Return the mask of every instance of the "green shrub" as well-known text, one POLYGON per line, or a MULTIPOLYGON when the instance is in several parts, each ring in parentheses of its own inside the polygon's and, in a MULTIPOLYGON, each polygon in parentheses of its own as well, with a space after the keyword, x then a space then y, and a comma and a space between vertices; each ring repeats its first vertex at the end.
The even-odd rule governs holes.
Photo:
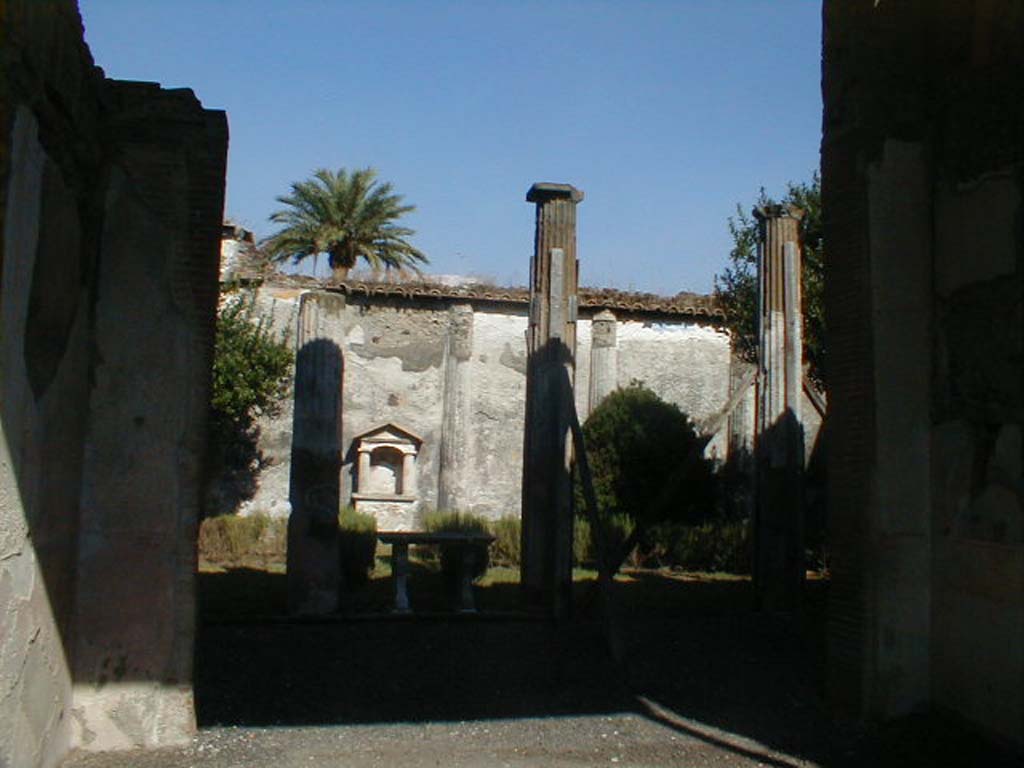
MULTIPOLYGON (((715 491, 712 463, 703 458, 704 441, 697 433, 686 415, 675 405, 662 400, 653 392, 639 384, 613 391, 600 403, 583 426, 586 448, 599 510, 608 516, 625 515, 645 526, 666 520, 674 520, 693 524, 700 522, 714 511, 715 491)), ((585 500, 577 477, 576 505, 579 510, 585 509, 585 500)))
POLYGON ((751 525, 747 519, 710 521, 697 525, 688 526, 675 523, 663 523, 652 527, 646 536, 645 556, 648 563, 655 565, 669 565, 692 571, 724 572, 738 574, 750 574, 753 551, 751 525))
MULTIPOLYGON (((597 567, 599 547, 595 532, 588 518, 577 514, 574 526, 573 546, 574 562, 577 566, 597 567)), ((606 543, 612 553, 620 550, 628 537, 632 534, 635 524, 629 516, 624 514, 614 514, 606 517, 605 524, 606 543)))
POLYGON ((574 519, 573 536, 573 560, 574 566, 581 567, 596 562, 595 553, 591 538, 591 528, 588 518, 578 515, 574 519))
POLYGON ((348 586, 356 586, 365 584, 374 568, 377 540, 377 521, 373 515, 357 512, 353 507, 346 507, 339 513, 338 520, 339 529, 338 542, 339 562, 344 583, 348 586))
POLYGON ((235 512, 241 502, 253 498, 257 487, 257 477, 267 461, 259 447, 260 430, 257 419, 264 414, 272 416, 279 413, 292 380, 294 356, 287 331, 274 330, 272 316, 257 313, 254 293, 226 293, 222 297, 217 318, 207 430, 209 479, 204 497, 204 514, 212 517, 223 512, 235 512))
MULTIPOLYGON (((438 511, 426 514, 423 520, 424 529, 429 532, 488 533, 488 519, 467 513, 438 511)), ((446 581, 453 585, 457 584, 461 569, 461 548, 457 545, 443 545, 439 546, 441 569, 446 581)), ((471 578, 475 581, 485 573, 489 565, 489 547, 483 543, 475 546, 475 554, 471 578)))
POLYGON ((198 549, 200 557, 210 562, 229 563, 252 557, 284 560, 287 541, 287 519, 272 518, 264 513, 256 513, 249 516, 223 515, 203 520, 199 526, 198 549))
POLYGON ((518 566, 521 561, 521 521, 518 517, 507 516, 491 521, 489 525, 490 531, 496 538, 490 549, 490 559, 494 564, 506 566, 518 566))
POLYGON ((287 332, 275 332, 270 316, 257 317, 254 295, 236 294, 224 297, 218 312, 211 395, 212 429, 227 425, 248 424, 261 413, 276 414, 291 379, 294 358, 287 332))
MULTIPOLYGON (((622 543, 637 526, 642 536, 652 526, 669 521, 692 525, 698 524, 715 513, 715 482, 712 463, 703 458, 704 440, 679 408, 663 400, 640 384, 614 391, 593 411, 582 428, 599 512, 605 521, 609 549, 612 554, 622 553, 622 543)), ((577 472, 576 493, 577 509, 584 510, 586 502, 577 472)), ((584 560, 596 561, 592 534, 591 547, 584 560)))

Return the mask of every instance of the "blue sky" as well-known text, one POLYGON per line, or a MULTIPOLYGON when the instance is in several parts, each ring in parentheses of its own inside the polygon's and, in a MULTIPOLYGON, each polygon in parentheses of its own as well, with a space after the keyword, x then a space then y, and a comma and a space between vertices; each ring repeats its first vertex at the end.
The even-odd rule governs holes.
POLYGON ((789 180, 806 180, 818 165, 820 130, 820 4, 811 0, 595 1, 349 2, 307 0, 80 0, 87 38, 96 60, 109 77, 158 81, 166 87, 191 87, 207 107, 227 110, 231 134, 226 213, 262 237, 274 231, 266 216, 278 207, 274 198, 320 167, 373 167, 418 209, 406 220, 417 232, 412 241, 431 258, 430 272, 473 274, 509 284, 526 284, 534 214, 524 195, 533 181, 571 182, 587 194, 577 213, 581 283, 671 294, 681 290, 709 291, 731 247, 726 222, 739 202, 748 208, 760 187, 779 194, 789 180))

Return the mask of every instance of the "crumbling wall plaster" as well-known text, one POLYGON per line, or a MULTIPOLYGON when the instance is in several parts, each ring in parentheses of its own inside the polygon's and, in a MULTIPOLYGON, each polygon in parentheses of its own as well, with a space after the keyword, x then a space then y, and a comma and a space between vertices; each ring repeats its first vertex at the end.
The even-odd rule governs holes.
POLYGON ((509 359, 525 361, 527 317, 525 312, 492 313, 479 311, 474 314, 474 346, 471 372, 473 395, 467 439, 469 456, 467 479, 471 492, 469 510, 487 517, 518 516, 520 511, 523 452, 523 427, 525 416, 525 368, 509 364, 509 359))
POLYGON ((664 399, 677 405, 693 420, 698 421, 713 415, 724 403, 723 393, 729 376, 731 354, 728 334, 723 330, 690 323, 669 324, 631 320, 620 321, 618 329, 619 363, 619 387, 625 387, 634 382, 640 382, 657 393, 664 399))
MULTIPOLYGON (((73 586, 78 484, 81 476, 83 418, 74 406, 83 403, 88 389, 88 300, 78 301, 69 326, 52 345, 48 375, 34 387, 30 367, 35 345, 27 343, 34 282, 48 278, 36 271, 37 258, 53 259, 40 237, 42 211, 55 201, 44 199, 44 190, 66 200, 63 184, 45 184, 45 174, 60 174, 38 140, 38 121, 26 107, 18 107, 10 140, 10 166, 4 215, 3 270, 0 280, 0 553, 0 720, 0 766, 52 766, 58 763, 70 744, 71 679, 67 647, 73 586)), ((77 232, 78 223, 73 219, 61 223, 77 232)))
POLYGON ((345 373, 343 397, 343 503, 351 498, 357 466, 355 457, 350 450, 354 436, 390 421, 422 437, 424 444, 417 458, 417 483, 422 509, 436 506, 444 387, 444 347, 449 321, 447 308, 415 310, 389 302, 381 306, 350 302, 338 320, 336 332, 345 357, 345 373))
MULTIPOLYGON (((338 308, 322 330, 341 348, 344 357, 342 503, 350 501, 358 465, 351 446, 354 436, 389 421, 425 439, 417 461, 418 512, 437 508, 441 489, 447 496, 447 504, 490 518, 520 515, 525 397, 527 307, 523 304, 461 303, 453 299, 418 299, 338 295, 338 308), (464 361, 449 356, 449 335, 456 332, 463 311, 473 320, 465 330, 470 346, 464 361), (458 435, 458 443, 447 446, 459 459, 442 480, 442 437, 447 417, 459 426, 450 436, 458 435)), ((731 356, 728 334, 719 328, 689 319, 654 322, 629 317, 617 323, 615 384, 623 387, 640 380, 698 421, 718 413, 729 399, 731 356)), ((287 516, 292 403, 288 401, 278 416, 260 419, 260 447, 264 462, 254 497, 242 505, 242 511, 287 516)), ((592 317, 589 311, 577 321, 576 403, 582 422, 597 403, 591 403, 592 317)), ((276 328, 294 327, 301 289, 268 283, 257 289, 256 305, 261 316, 273 316, 276 328)), ((707 449, 707 455, 724 459, 729 449, 729 423, 725 419, 707 449)), ((732 429, 752 429, 752 417, 733 423, 732 429)), ((809 429, 812 440, 818 423, 810 418, 809 429)))

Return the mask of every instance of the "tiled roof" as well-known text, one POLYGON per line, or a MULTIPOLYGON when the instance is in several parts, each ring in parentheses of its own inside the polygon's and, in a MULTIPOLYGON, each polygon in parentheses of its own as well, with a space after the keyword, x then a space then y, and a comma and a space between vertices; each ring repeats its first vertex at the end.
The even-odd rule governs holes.
MULTIPOLYGON (((529 300, 529 290, 523 287, 502 287, 480 284, 454 286, 442 285, 426 281, 414 282, 383 282, 359 280, 334 283, 301 276, 278 274, 269 279, 272 283, 334 291, 353 296, 389 296, 413 299, 420 298, 449 299, 510 304, 526 304, 529 300)), ((581 308, 632 313, 691 316, 719 320, 724 319, 725 313, 712 296, 683 292, 670 296, 631 292, 607 288, 581 287, 579 291, 579 304, 581 308)))

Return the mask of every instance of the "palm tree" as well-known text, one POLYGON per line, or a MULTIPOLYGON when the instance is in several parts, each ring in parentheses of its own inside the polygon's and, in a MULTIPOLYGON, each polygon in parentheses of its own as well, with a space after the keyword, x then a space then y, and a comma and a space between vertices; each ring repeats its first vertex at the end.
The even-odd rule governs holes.
POLYGON ((428 263, 427 257, 406 240, 415 231, 394 223, 403 215, 414 210, 415 206, 402 204, 402 196, 392 192, 392 184, 377 182, 375 169, 366 168, 348 173, 344 168, 335 172, 320 168, 310 180, 293 183, 291 194, 275 198, 286 208, 271 214, 270 220, 284 226, 263 243, 274 260, 281 261, 290 258, 297 263, 308 257, 326 253, 336 281, 344 280, 361 257, 373 269, 395 269, 410 268, 418 272, 417 265, 428 263))

